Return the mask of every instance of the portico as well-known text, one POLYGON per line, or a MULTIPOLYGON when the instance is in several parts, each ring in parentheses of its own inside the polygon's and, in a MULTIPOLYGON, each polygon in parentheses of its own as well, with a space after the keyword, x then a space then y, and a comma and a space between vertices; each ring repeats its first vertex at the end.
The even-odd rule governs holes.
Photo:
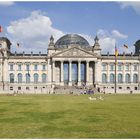
POLYGON ((56 60, 52 60, 52 67, 51 71, 52 75, 52 83, 56 85, 60 85, 62 86, 67 85, 71 86, 75 85, 79 86, 86 85, 93 85, 95 80, 95 61, 83 60, 82 59, 78 60, 74 59, 64 60, 58 60, 54 59, 56 60))

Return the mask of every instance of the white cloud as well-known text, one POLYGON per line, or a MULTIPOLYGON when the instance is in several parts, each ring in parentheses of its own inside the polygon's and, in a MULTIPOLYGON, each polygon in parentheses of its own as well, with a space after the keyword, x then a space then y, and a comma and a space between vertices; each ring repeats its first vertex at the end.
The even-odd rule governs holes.
POLYGON ((0 1, 0 6, 10 6, 14 4, 14 2, 10 1, 0 1))
POLYGON ((112 30, 111 33, 109 31, 101 29, 100 28, 97 32, 97 34, 100 40, 99 41, 102 51, 102 53, 111 52, 109 53, 114 53, 114 49, 115 45, 116 42, 121 39, 125 39, 129 37, 126 35, 125 35, 119 31, 117 30, 112 30))
POLYGON ((109 34, 107 30, 100 29, 97 31, 97 35, 101 38, 106 38, 104 37, 109 36, 109 34))
MULTIPOLYGON (((16 50, 19 52, 24 51, 29 53, 29 52, 33 51, 37 53, 40 51, 44 53, 46 53, 47 52, 48 42, 51 35, 53 35, 55 40, 55 41, 65 34, 64 32, 60 30, 53 27, 51 19, 44 13, 40 11, 33 11, 28 17, 24 18, 14 21, 13 20, 7 28, 7 32, 9 36, 10 40, 12 40, 13 47, 12 45, 12 47, 14 51, 16 50), (21 46, 18 50, 14 47, 18 41, 19 42, 21 46)), ((128 36, 124 34, 117 30, 113 30, 110 32, 106 30, 101 29, 97 31, 97 34, 100 40, 99 39, 100 46, 101 44, 102 53, 105 53, 109 51, 110 53, 114 53, 114 46, 116 41, 120 39, 126 39, 128 36)), ((90 45, 94 45, 94 37, 86 34, 79 34, 82 36, 86 39, 87 39, 90 44, 90 45)))
MULTIPOLYGON (((123 40, 129 38, 127 37, 129 36, 125 35, 119 31, 115 29, 109 32, 109 31, 103 29, 99 29, 97 32, 97 35, 99 39, 99 43, 102 50, 102 53, 105 54, 108 52, 114 54, 115 43, 119 41, 117 40, 123 40)), ((90 44, 90 45, 94 45, 94 39, 95 37, 83 34, 79 34, 82 36, 86 39, 87 39, 90 44)), ((123 52, 123 50, 119 51, 122 52, 123 52)))
POLYGON ((126 39, 128 36, 121 33, 117 30, 113 30, 112 33, 112 35, 116 38, 126 39))
POLYGON ((45 16, 45 13, 44 13, 40 11, 33 11, 29 17, 20 19, 15 21, 12 21, 8 27, 7 26, 7 31, 10 36, 11 39, 12 37, 14 44, 13 42, 14 46, 16 42, 20 42, 22 47, 18 50, 23 51, 23 50, 26 51, 33 50, 40 51, 40 50, 46 53, 48 44, 48 40, 52 34, 56 40, 64 34, 63 32, 53 27, 52 26, 52 22, 49 17, 45 16))
POLYGON ((122 9, 129 7, 132 7, 136 12, 136 13, 140 14, 140 2, 139 1, 136 1, 132 2, 119 2, 122 9))
POLYGON ((106 38, 101 38, 99 41, 102 51, 102 53, 107 53, 108 52, 114 54, 114 50, 116 39, 114 38, 108 37, 104 37, 106 38))

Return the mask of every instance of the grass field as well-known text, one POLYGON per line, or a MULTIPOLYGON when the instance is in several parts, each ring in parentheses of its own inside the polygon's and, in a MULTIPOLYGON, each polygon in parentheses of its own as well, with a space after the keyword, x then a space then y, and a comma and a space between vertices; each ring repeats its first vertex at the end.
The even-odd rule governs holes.
POLYGON ((0 95, 0 138, 140 138, 140 95, 133 94, 131 95, 114 95, 104 95, 104 101, 98 100, 94 101, 90 101, 87 95, 73 96, 75 95, 28 95, 8 96, 0 95))

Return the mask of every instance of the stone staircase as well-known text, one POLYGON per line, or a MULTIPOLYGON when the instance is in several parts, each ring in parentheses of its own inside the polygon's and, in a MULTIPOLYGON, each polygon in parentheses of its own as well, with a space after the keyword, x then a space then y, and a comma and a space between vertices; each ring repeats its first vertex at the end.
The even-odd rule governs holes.
POLYGON ((54 93, 57 94, 78 94, 82 93, 88 89, 90 89, 94 90, 94 93, 97 93, 97 89, 92 86, 88 87, 78 86, 70 86, 66 85, 64 86, 55 86, 54 89, 54 93))

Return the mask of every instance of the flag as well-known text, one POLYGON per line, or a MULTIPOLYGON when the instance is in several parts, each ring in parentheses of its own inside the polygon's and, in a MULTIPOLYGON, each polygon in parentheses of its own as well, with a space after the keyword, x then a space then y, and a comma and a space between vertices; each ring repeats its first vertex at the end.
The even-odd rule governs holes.
POLYGON ((4 31, 3 30, 1 25, 0 28, 0 32, 4 31))
POLYGON ((117 58, 118 54, 118 50, 116 46, 115 47, 115 55, 117 58))
POLYGON ((123 48, 124 47, 128 49, 128 46, 124 44, 123 48))

